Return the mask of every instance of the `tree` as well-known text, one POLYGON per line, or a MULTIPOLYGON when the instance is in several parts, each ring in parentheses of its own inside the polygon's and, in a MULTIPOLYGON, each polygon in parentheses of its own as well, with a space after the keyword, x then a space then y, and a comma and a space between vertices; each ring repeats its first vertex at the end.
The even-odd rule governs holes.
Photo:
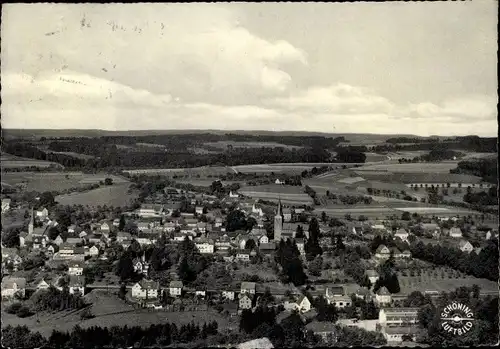
POLYGON ((113 182, 112 178, 108 177, 106 177, 104 183, 107 186, 109 186, 113 184, 113 182))
POLYGON ((322 210, 321 216, 321 220, 324 224, 327 220, 327 216, 325 212, 323 211, 322 210))
POLYGON ((403 211, 402 217, 401 219, 406 221, 410 221, 411 220, 411 216, 409 212, 405 211, 404 213, 403 211))
POLYGON ((295 238, 298 239, 303 239, 305 236, 304 231, 301 225, 298 225, 296 229, 296 233, 295 238))
POLYGON ((226 230, 229 232, 235 231, 240 229, 244 229, 247 227, 247 223, 245 215, 242 211, 238 210, 232 210, 228 215, 226 219, 226 230))
POLYGON ((335 322, 337 321, 338 317, 337 311, 335 306, 333 303, 329 305, 327 301, 322 295, 315 300, 315 307, 318 313, 317 318, 316 318, 318 321, 335 322))
POLYGON ((135 277, 135 273, 131 254, 129 251, 125 251, 127 252, 123 253, 119 260, 118 265, 117 263, 116 275, 119 276, 121 281, 124 281, 129 280, 135 277))
POLYGON ((2 243, 3 243, 5 247, 10 248, 19 247, 20 245, 20 241, 19 237, 20 233, 19 230, 15 229, 10 229, 12 230, 6 231, 2 237, 2 243))
POLYGON ((320 276, 321 274, 323 264, 323 260, 321 256, 317 256, 314 260, 309 263, 308 268, 309 271, 311 275, 316 276, 320 276))
POLYGON ((248 239, 245 244, 245 249, 252 250, 256 248, 256 244, 254 240, 255 239, 248 239))
POLYGON ((123 215, 120 216, 120 217, 118 229, 120 230, 118 231, 123 231, 126 224, 125 216, 123 215))
POLYGON ((54 195, 50 192, 46 191, 48 192, 43 192, 40 196, 39 202, 40 206, 45 207, 50 207, 54 205, 55 204, 55 200, 54 195))

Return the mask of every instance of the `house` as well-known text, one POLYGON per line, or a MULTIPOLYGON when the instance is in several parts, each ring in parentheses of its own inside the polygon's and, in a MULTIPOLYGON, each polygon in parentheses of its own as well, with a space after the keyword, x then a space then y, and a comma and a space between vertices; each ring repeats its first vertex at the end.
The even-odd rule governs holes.
POLYGON ((195 211, 198 215, 202 215, 204 212, 204 207, 202 206, 196 206, 195 211))
POLYGON ((158 298, 159 283, 152 280, 143 279, 137 283, 132 287, 132 297, 139 299, 153 299, 158 298))
POLYGON ((169 284, 169 292, 170 296, 175 297, 180 296, 182 295, 183 283, 182 281, 171 281, 169 284))
POLYGON ((68 229, 68 233, 71 234, 75 233, 76 225, 73 224, 69 226, 68 229))
POLYGON ((31 240, 32 237, 28 235, 28 233, 24 231, 19 234, 19 244, 21 248, 24 247, 25 247, 27 240, 28 236, 31 240))
POLYGON ((305 326, 305 331, 311 331, 315 336, 319 336, 322 342, 327 343, 331 343, 336 342, 336 330, 335 323, 331 322, 326 322, 312 321, 305 326))
POLYGON ((441 230, 438 224, 432 223, 421 223, 419 227, 423 230, 424 234, 429 234, 433 235, 440 234, 440 230, 441 230))
POLYGON ((154 243, 153 239, 150 238, 149 235, 141 233, 139 233, 136 239, 137 242, 142 246, 146 246, 151 245, 154 243))
POLYGON ((407 231, 405 229, 401 228, 402 229, 398 229, 394 235, 395 238, 398 238, 405 242, 408 242, 408 239, 409 235, 407 231))
POLYGON ((363 234, 363 228, 360 226, 353 226, 352 231, 353 234, 358 236, 362 236, 363 234))
POLYGON ((100 231, 103 232, 109 232, 110 230, 110 226, 107 222, 103 222, 100 226, 100 231))
POLYGON ((268 243, 261 243, 259 247, 259 251, 263 254, 265 255, 269 255, 273 253, 275 251, 276 247, 276 246, 275 242, 272 242, 268 243))
POLYGON ((265 244, 269 243, 269 239, 266 234, 264 234, 260 236, 258 240, 259 242, 259 244, 265 244))
POLYGON ((33 246, 32 246, 34 250, 39 250, 37 249, 45 248, 46 246, 46 238, 42 236, 43 237, 38 237, 38 236, 33 238, 33 246))
POLYGON ((126 240, 130 240, 132 239, 132 235, 130 233, 121 231, 117 233, 116 238, 117 242, 121 243, 122 242, 126 240))
POLYGON ((84 231, 81 231, 78 235, 78 237, 82 239, 86 238, 88 234, 84 231))
POLYGON ((389 258, 390 256, 390 251, 388 247, 382 244, 376 249, 375 258, 380 260, 384 260, 389 258))
POLYGON ((137 214, 141 217, 156 217, 162 215, 164 211, 164 209, 163 205, 155 204, 142 204, 140 208, 138 209, 137 214))
POLYGON ((453 238, 462 238, 462 232, 460 228, 458 227, 452 227, 449 232, 449 236, 453 238))
POLYGON ((285 182, 280 180, 278 177, 275 181, 275 184, 281 185, 285 184, 285 182))
POLYGON ((231 191, 230 190, 229 197, 232 198, 238 198, 239 196, 239 194, 235 192, 231 191))
POLYGON ((239 301, 239 310, 241 311, 247 309, 251 309, 252 307, 252 299, 246 294, 240 294, 239 301))
POLYGON ((333 304, 336 306, 334 307, 341 308, 348 307, 352 305, 352 298, 346 295, 334 295, 336 296, 332 296, 328 299, 327 300, 329 304, 333 304))
POLYGON ((376 285, 375 284, 379 278, 379 276, 378 272, 372 269, 367 269, 365 273, 369 280, 372 285, 376 285))
POLYGON ((382 327, 394 327, 405 326, 418 323, 418 312, 419 308, 381 308, 379 312, 379 322, 382 327))
POLYGON ((45 290, 49 288, 51 286, 43 279, 37 284, 36 289, 39 290, 45 290))
POLYGON ((2 277, 1 288, 1 294, 2 298, 11 298, 15 296, 20 296, 18 297, 25 298, 26 278, 20 278, 8 276, 2 277))
POLYGON ((295 302, 291 302, 285 301, 284 306, 286 311, 287 310, 296 310, 302 313, 304 313, 310 311, 312 307, 310 302, 307 296, 303 295, 295 302))
POLYGON ((84 282, 84 277, 79 275, 70 275, 70 279, 68 285, 70 295, 71 294, 79 293, 83 297, 85 293, 84 282))
POLYGON ((149 264, 145 259, 145 255, 143 254, 141 258, 136 258, 133 260, 133 264, 134 270, 135 272, 140 274, 147 275, 149 268, 149 264))
POLYGON ((84 263, 79 261, 72 261, 68 263, 68 274, 70 275, 74 275, 78 276, 79 275, 83 275, 84 263))
POLYGON ((48 245, 46 249, 47 254, 50 256, 54 254, 55 250, 54 246, 52 245, 48 245))
POLYGON ((392 299, 391 295, 385 286, 384 286, 380 288, 376 294, 375 299, 378 305, 387 305, 391 303, 392 299))
POLYGON ((235 298, 235 292, 233 290, 227 289, 226 290, 222 290, 222 291, 221 295, 223 299, 232 300, 236 299, 235 298))
POLYGON ((205 298, 206 296, 206 289, 202 288, 199 288, 195 289, 195 296, 202 298, 205 298))
POLYGON ((256 203, 255 202, 252 206, 252 214, 256 215, 260 217, 264 216, 264 213, 261 207, 256 203))
POLYGON ((90 247, 89 251, 89 255, 92 257, 98 256, 100 252, 98 247, 94 245, 95 246, 90 247))
POLYGON ((113 227, 119 227, 120 223, 120 219, 119 218, 115 218, 117 219, 114 219, 112 223, 113 227))
POLYGON ((239 250, 241 251, 237 252, 235 259, 242 262, 249 262, 250 260, 250 251, 246 250, 239 250))
POLYGON ((400 343, 404 342, 403 337, 408 338, 408 336, 413 342, 419 329, 413 326, 406 326, 404 327, 391 327, 385 328, 383 332, 382 332, 388 343, 400 343))
POLYGON ((462 252, 471 253, 474 249, 473 245, 469 242, 465 240, 461 240, 459 243, 459 248, 462 252))
POLYGON ((404 250, 404 251, 400 253, 400 257, 406 259, 410 259, 412 256, 411 252, 408 250, 404 250))
POLYGON ((44 220, 48 217, 48 213, 49 213, 47 209, 46 208, 42 208, 44 209, 38 210, 36 212, 36 216, 39 220, 43 221, 44 220))
POLYGON ((6 212, 10 209, 11 199, 9 198, 6 198, 2 199, 1 213, 5 213, 6 212))
POLYGON ((290 222, 292 218, 292 213, 291 209, 287 208, 286 208, 282 210, 283 218, 284 222, 290 222))
POLYGON ((129 240, 124 240, 121 242, 121 246, 126 250, 127 249, 131 246, 132 240, 128 239, 129 240))
POLYGON ((241 285, 240 293, 242 294, 247 293, 252 295, 255 294, 256 288, 256 283, 254 282, 242 282, 241 285))
POLYGON ((303 238, 298 238, 300 239, 295 239, 295 241, 297 248, 299 251, 301 255, 305 255, 305 242, 303 238))
POLYGON ((78 237, 68 237, 66 240, 66 244, 75 245, 80 244, 82 243, 82 239, 78 237))
POLYGON ((195 240, 195 244, 198 250, 201 254, 213 254, 215 246, 213 241, 208 239, 197 239, 199 240, 195 240))

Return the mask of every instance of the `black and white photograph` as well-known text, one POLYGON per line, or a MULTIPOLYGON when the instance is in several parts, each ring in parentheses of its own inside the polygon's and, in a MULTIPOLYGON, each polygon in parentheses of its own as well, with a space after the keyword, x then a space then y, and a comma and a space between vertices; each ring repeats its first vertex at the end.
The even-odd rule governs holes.
POLYGON ((129 3, 3 3, 1 16, 1 345, 8 349, 186 348, 229 348, 248 349, 340 347, 443 347, 498 345, 499 339, 498 65, 498 0, 469 1, 129 3))

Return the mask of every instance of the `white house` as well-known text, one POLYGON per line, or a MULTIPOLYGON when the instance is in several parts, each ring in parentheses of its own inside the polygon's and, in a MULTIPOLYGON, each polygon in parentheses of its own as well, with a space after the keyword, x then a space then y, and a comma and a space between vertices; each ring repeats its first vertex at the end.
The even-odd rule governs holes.
POLYGON ((37 284, 36 289, 39 290, 44 290, 49 288, 50 287, 48 283, 43 279, 37 284))
POLYGON ((3 213, 7 212, 10 208, 11 200, 10 198, 5 198, 3 199, 2 200, 2 205, 1 212, 3 213))
POLYGON ((71 275, 80 276, 78 275, 83 275, 84 263, 83 263, 79 261, 73 261, 69 263, 68 264, 68 274, 71 275))
POLYGON ((92 257, 98 256, 100 251, 98 247, 94 245, 95 246, 92 246, 89 250, 89 255, 92 257))
POLYGON ((302 295, 296 302, 291 302, 285 301, 284 306, 286 311, 287 310, 296 310, 303 313, 307 312, 311 310, 311 304, 309 300, 306 296, 302 295))
POLYGON ((171 281, 169 284, 169 292, 170 296, 175 297, 181 296, 182 295, 183 283, 182 281, 171 281))
POLYGON ((275 184, 281 185, 286 183, 285 182, 280 180, 278 177, 275 181, 275 184))
POLYGON ((474 249, 473 245, 468 241, 464 240, 461 240, 459 244, 459 248, 462 252, 471 253, 474 249))
POLYGON ((299 251, 301 255, 305 255, 305 242, 303 238, 298 238, 300 239, 295 239, 295 241, 297 248, 299 251))
POLYGON ((449 236, 453 238, 462 238, 462 232, 460 228, 458 227, 452 227, 449 232, 449 236))
POLYGON ((256 285, 255 282, 242 282, 241 285, 240 293, 241 293, 255 294, 256 289, 256 285))
POLYGON ((390 251, 388 247, 384 245, 381 245, 376 249, 375 258, 381 260, 388 259, 390 256, 390 251))
POLYGON ((77 275, 70 275, 70 279, 68 285, 70 295, 71 294, 79 293, 81 296, 85 296, 84 280, 83 276, 77 275))
POLYGON ((229 196, 231 198, 238 198, 239 196, 239 194, 237 193, 233 193, 233 191, 230 191, 229 196))
POLYGON ((222 290, 222 292, 221 294, 223 299, 232 300, 236 299, 235 298, 235 292, 232 290, 222 290))
POLYGON ((36 212, 36 217, 41 220, 43 221, 44 220, 48 217, 48 213, 49 213, 47 209, 46 208, 42 208, 44 209, 38 210, 36 212))
POLYGON ((375 284, 379 278, 379 276, 378 272, 372 269, 367 269, 365 273, 367 276, 369 280, 372 285, 376 285, 375 284))
POLYGON ((164 209, 163 205, 153 204, 142 204, 140 208, 138 209, 137 214, 141 217, 156 217, 162 215, 164 211, 164 209))
POLYGON ((132 297, 136 298, 137 299, 153 299, 158 298, 158 295, 159 283, 152 280, 147 280, 143 279, 132 287, 132 297))
POLYGON ((197 206, 195 209, 195 211, 198 215, 202 215, 204 210, 204 207, 202 206, 197 206))
POLYGON ((396 237, 394 238, 399 238, 403 241, 408 242, 409 233, 404 229, 402 228, 397 230, 394 236, 396 237))
POLYGON ((385 286, 383 287, 381 287, 376 294, 376 296, 375 298, 378 305, 386 305, 390 304, 392 300, 392 296, 391 295, 385 286))
POLYGON ((379 312, 379 324, 383 327, 393 327, 407 325, 418 324, 418 312, 419 308, 401 308, 395 307, 393 308, 381 308, 379 312))
POLYGON ((258 215, 260 217, 264 216, 264 212, 263 212, 262 208, 257 206, 255 202, 252 206, 252 214, 258 215))
POLYGON ((248 295, 243 293, 239 299, 239 308, 240 310, 251 309, 252 307, 252 301, 248 295))
POLYGON ((195 241, 195 244, 197 248, 201 254, 213 254, 214 252, 214 248, 215 246, 213 241, 206 239, 201 239, 197 241, 195 241))
POLYGON ((25 297, 26 279, 24 278, 18 278, 9 276, 5 276, 2 280, 1 285, 1 294, 2 298, 10 298, 18 295, 23 298, 25 297))
POLYGON ((269 237, 268 239, 267 235, 263 235, 259 237, 259 244, 265 244, 269 243, 269 237))
POLYGON ((236 260, 243 262, 249 262, 250 260, 250 253, 247 251, 241 251, 236 254, 236 260))

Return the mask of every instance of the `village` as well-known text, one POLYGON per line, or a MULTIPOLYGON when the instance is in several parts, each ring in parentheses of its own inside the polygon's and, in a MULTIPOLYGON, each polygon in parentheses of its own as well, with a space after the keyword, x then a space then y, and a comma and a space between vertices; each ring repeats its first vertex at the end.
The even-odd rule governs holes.
MULTIPOLYGON (((420 240, 448 246, 463 254, 480 254, 481 246, 498 236, 498 231, 493 229, 479 231, 463 217, 405 217, 379 221, 338 219, 316 214, 307 207, 284 206, 279 198, 276 206, 246 197, 233 190, 218 196, 166 187, 146 198, 138 208, 115 216, 111 213, 103 220, 71 224, 63 234, 58 234, 56 215, 45 207, 32 208, 10 207, 10 200, 2 200, 2 211, 26 209, 28 225, 19 235, 17 247, 2 247, 2 306, 8 302, 24 301, 52 288, 79 297, 111 291, 134 311, 141 309, 157 312, 206 312, 213 309, 234 319, 265 304, 279 310, 278 319, 297 311, 304 320, 305 328, 329 343, 333 340, 338 325, 381 333, 386 341, 393 343, 412 341, 416 339, 419 305, 413 307, 415 297, 436 298, 447 288, 440 283, 425 283, 422 278, 406 282, 400 279, 396 292, 387 280, 380 285, 381 267, 389 261, 407 276, 425 268, 413 258, 410 246, 420 240), (308 274, 303 281, 295 281, 296 276, 304 272, 289 268, 282 259, 289 246, 308 274), (203 260, 194 277, 179 265, 190 263, 200 263, 199 258, 203 260), (339 264, 338 257, 340 248, 350 262, 339 264), (192 249, 172 261, 167 261, 184 249, 192 249), (332 304, 336 314, 323 320, 332 304), (464 231, 481 245, 469 242, 464 236, 464 231)), ((449 278, 449 285, 472 286, 470 279, 454 273, 441 278, 449 278)), ((495 290, 487 287, 481 290, 481 296, 495 295, 495 290)), ((284 185, 277 178, 275 186, 284 185)), ((95 316, 85 311, 87 317, 95 316)))

